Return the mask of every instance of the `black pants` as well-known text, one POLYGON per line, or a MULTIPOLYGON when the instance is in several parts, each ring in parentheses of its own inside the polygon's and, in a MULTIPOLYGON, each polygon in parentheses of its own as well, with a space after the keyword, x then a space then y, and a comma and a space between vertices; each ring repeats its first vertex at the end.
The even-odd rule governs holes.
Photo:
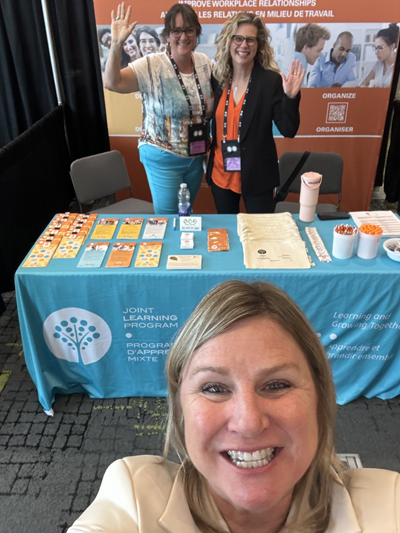
MULTIPOLYGON (((241 195, 230 190, 221 188, 211 181, 211 189, 218 214, 238 214, 241 195)), ((242 194, 247 213, 273 213, 275 208, 273 200, 273 190, 272 190, 265 193, 257 195, 243 195, 242 194)))

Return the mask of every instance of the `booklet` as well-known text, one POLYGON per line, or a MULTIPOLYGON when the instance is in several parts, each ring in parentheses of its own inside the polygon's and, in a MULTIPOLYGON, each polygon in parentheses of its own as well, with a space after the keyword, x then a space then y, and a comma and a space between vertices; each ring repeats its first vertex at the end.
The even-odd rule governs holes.
POLYGON ((117 239, 138 239, 139 237, 143 222, 143 218, 124 218, 121 227, 117 236, 117 239))
POLYGON ((135 242, 116 242, 114 244, 109 257, 106 267, 129 267, 132 259, 136 244, 135 242))
POLYGON ((86 247, 82 256, 77 266, 79 268, 89 268, 100 267, 102 263, 107 251, 109 246, 109 242, 89 242, 86 247))
POLYGON ((57 249, 53 257, 54 258, 75 258, 78 253, 80 248, 82 244, 85 239, 84 235, 81 236, 77 235, 71 235, 67 234, 62 240, 57 249))
POLYGON ((91 237, 93 239, 110 239, 113 237, 117 224, 118 226, 119 219, 104 218, 100 218, 95 228, 91 237))
POLYGON ((158 267, 161 251, 162 246, 162 242, 141 242, 139 248, 135 264, 135 267, 158 267))
POLYGON ((25 267, 46 267, 53 255, 57 247, 58 243, 48 242, 43 242, 45 243, 35 245, 31 253, 25 262, 22 266, 25 267))
POLYGON ((169 269, 201 269, 202 265, 202 255, 169 255, 166 268, 169 269))
POLYGON ((148 218, 143 235, 143 239, 163 239, 164 237, 168 221, 168 218, 148 218))
POLYGON ((209 252, 222 251, 229 251, 229 239, 228 232, 226 228, 221 228, 217 229, 208 229, 207 234, 207 244, 209 252))

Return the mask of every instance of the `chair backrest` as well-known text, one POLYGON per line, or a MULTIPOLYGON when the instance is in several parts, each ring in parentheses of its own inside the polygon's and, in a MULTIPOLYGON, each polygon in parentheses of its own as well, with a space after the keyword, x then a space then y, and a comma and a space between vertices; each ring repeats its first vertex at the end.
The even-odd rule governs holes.
MULTIPOLYGON (((300 193, 301 181, 300 177, 303 173, 312 171, 322 174, 322 181, 320 189, 320 194, 338 194, 340 199, 342 188, 343 159, 339 154, 323 152, 311 152, 307 160, 297 174, 294 180, 289 188, 289 192, 300 193)), ((280 186, 284 184, 296 166, 304 152, 284 152, 279 160, 280 186)))
POLYGON ((80 204, 84 204, 88 202, 109 196, 125 189, 129 188, 132 196, 132 190, 130 181, 123 156, 119 151, 114 150, 75 160, 71 165, 70 170, 71 178, 74 186, 77 199, 80 204))

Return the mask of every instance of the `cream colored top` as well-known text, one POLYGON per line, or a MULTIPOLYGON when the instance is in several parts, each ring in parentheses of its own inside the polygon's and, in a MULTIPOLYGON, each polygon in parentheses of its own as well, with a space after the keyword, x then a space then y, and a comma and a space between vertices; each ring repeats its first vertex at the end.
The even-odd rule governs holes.
MULTIPOLYGON (((160 463, 160 458, 155 456, 135 456, 116 461, 106 471, 98 494, 94 501, 68 531, 68 533, 96 532, 101 533, 201 533, 194 522, 185 498, 183 486, 178 471, 180 465, 170 462, 160 463)), ((345 479, 346 487, 335 483, 333 488, 332 517, 326 533, 400 533, 400 473, 376 469, 355 469, 346 472, 345 479)), ((228 532, 228 528, 215 506, 205 511, 214 515, 221 528, 228 532)))

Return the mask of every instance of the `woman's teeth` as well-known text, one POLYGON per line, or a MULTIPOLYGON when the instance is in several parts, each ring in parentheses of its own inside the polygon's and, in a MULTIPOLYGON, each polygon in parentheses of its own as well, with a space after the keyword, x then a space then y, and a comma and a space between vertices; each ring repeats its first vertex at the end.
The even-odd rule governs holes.
POLYGON ((233 464, 241 468, 255 468, 267 465, 271 461, 275 454, 275 448, 266 448, 251 453, 247 452, 235 451, 231 450, 227 452, 228 457, 229 457, 233 464))

